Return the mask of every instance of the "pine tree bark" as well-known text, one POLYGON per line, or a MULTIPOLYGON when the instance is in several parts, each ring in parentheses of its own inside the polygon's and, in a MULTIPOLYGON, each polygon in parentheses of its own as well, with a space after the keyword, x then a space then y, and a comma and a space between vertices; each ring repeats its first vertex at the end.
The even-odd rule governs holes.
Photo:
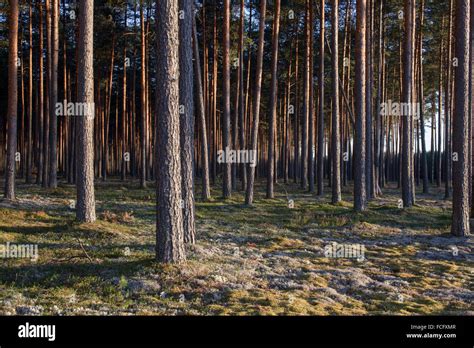
MULTIPOLYGON (((241 151, 246 149, 245 124, 245 112, 244 77, 244 33, 245 11, 245 1, 241 0, 240 5, 240 15, 239 38, 239 58, 238 77, 240 82, 239 85, 240 90, 239 93, 239 113, 238 117, 239 127, 239 143, 241 151)), ((242 190, 245 190, 247 183, 247 168, 245 163, 240 164, 240 174, 242 186, 242 190)))
MULTIPOLYGON (((263 63, 264 43, 266 8, 266 0, 261 0, 259 32, 258 43, 257 61, 255 77, 254 98, 252 106, 253 108, 252 113, 254 118, 252 127, 251 138, 251 143, 250 150, 257 153, 258 139, 258 133, 260 109, 261 92, 263 63)), ((254 194, 255 166, 248 166, 248 180, 245 201, 246 205, 253 205, 254 194)))
POLYGON ((158 261, 166 263, 177 263, 185 261, 184 235, 181 202, 182 195, 181 190, 180 134, 179 113, 179 47, 178 0, 161 0, 157 2, 156 21, 157 83, 161 92, 156 94, 156 107, 157 117, 156 126, 157 143, 155 147, 155 153, 157 176, 157 232, 156 257, 158 261))
POLYGON ((366 59, 366 73, 367 77, 366 86, 366 152, 366 191, 367 199, 372 199, 374 195, 374 189, 373 185, 374 181, 373 158, 373 106, 372 108, 373 100, 373 79, 374 81, 373 72, 373 56, 372 52, 373 46, 373 8, 374 0, 367 0, 367 20, 366 49, 367 58, 366 59))
POLYGON ((419 75, 418 82, 418 91, 420 107, 420 121, 421 135, 422 155, 422 159, 421 163, 422 167, 423 185, 423 193, 427 194, 429 192, 428 175, 428 163, 426 145, 425 123, 424 114, 424 85, 423 62, 423 36, 424 14, 424 0, 421 0, 420 9, 419 22, 418 45, 419 46, 418 51, 419 55, 418 60, 419 67, 418 68, 419 75))
POLYGON ((308 175, 307 173, 308 180, 309 192, 314 194, 315 188, 315 154, 313 150, 315 143, 315 121, 314 98, 314 28, 314 5, 312 1, 309 4, 310 24, 309 28, 310 36, 310 47, 309 62, 310 66, 309 73, 309 88, 308 131, 308 175))
POLYGON ((469 217, 470 210, 469 207, 469 162, 469 144, 471 139, 469 139, 469 105, 470 101, 469 90, 470 81, 469 77, 470 63, 470 0, 456 0, 456 51, 455 55, 458 60, 458 65, 455 70, 455 85, 454 106, 453 131, 453 154, 457 156, 453 163, 453 212, 451 233, 456 236, 465 236, 470 234, 469 217))
POLYGON ((30 0, 29 7, 29 56, 28 91, 28 131, 27 152, 26 179, 26 183, 31 183, 32 165, 32 158, 33 160, 32 152, 33 148, 32 145, 33 138, 32 140, 33 131, 32 133, 33 121, 33 40, 32 38, 33 34, 32 26, 33 22, 32 13, 32 4, 30 0))
POLYGON ((94 12, 94 0, 81 0, 79 10, 79 35, 78 48, 79 52, 78 69, 78 102, 87 104, 92 113, 84 116, 78 117, 77 122, 77 177, 76 182, 77 192, 76 215, 77 219, 82 222, 94 222, 96 219, 95 204, 94 181, 94 82, 93 56, 94 12))
MULTIPOLYGON (((405 19, 405 24, 403 62, 403 86, 402 90, 403 96, 403 102, 407 105, 411 105, 413 98, 412 90, 413 88, 413 67, 414 51, 413 53, 414 25, 413 10, 415 5, 414 0, 405 0, 405 9, 404 13, 405 19)), ((411 155, 412 151, 412 137, 411 128, 413 124, 413 113, 403 115, 402 124, 403 133, 402 150, 402 198, 404 207, 409 209, 413 204, 413 189, 412 172, 413 159, 411 155)))
POLYGON ((208 143, 206 117, 204 103, 204 99, 200 59, 198 41, 196 23, 196 19, 193 15, 193 38, 194 60, 195 79, 196 78, 195 88, 197 92, 197 112, 201 126, 201 147, 202 155, 201 153, 202 161, 202 191, 201 196, 204 201, 210 200, 211 196, 210 190, 209 169, 209 162, 208 143))
POLYGON ((37 113, 38 121, 38 137, 39 141, 38 162, 38 171, 36 179, 36 183, 37 185, 41 184, 43 176, 43 160, 44 156, 43 145, 44 119, 44 78, 43 55, 43 5, 41 2, 38 4, 39 10, 39 27, 38 34, 39 32, 38 43, 38 109, 37 113))
POLYGON ((144 4, 143 0, 140 3, 140 12, 141 34, 141 73, 140 77, 141 85, 140 99, 141 103, 141 115, 140 138, 140 160, 141 164, 140 171, 140 188, 146 188, 146 162, 147 164, 146 155, 146 120, 147 114, 146 91, 146 59, 145 61, 146 53, 145 32, 144 9, 144 4))
POLYGON ((451 137, 451 112, 452 98, 451 94, 452 76, 452 44, 453 40, 452 36, 453 24, 453 8, 454 2, 453 0, 449 0, 450 4, 449 23, 446 62, 446 71, 445 94, 445 132, 444 136, 445 148, 445 159, 444 163, 445 179, 445 199, 449 199, 451 195, 452 160, 451 137))
POLYGON ((18 0, 12 0, 8 3, 10 4, 9 19, 9 38, 8 71, 8 117, 7 115, 8 129, 7 156, 7 161, 5 177, 5 200, 15 200, 15 183, 16 165, 15 156, 17 149, 17 119, 18 87, 18 69, 17 65, 18 61, 18 32, 19 10, 18 0))
POLYGON ((324 80, 325 58, 325 0, 321 0, 320 27, 320 39, 319 46, 320 44, 319 81, 319 113, 318 120, 317 143, 317 195, 321 197, 324 193, 324 124, 325 88, 324 80))
POLYGON ((354 153, 354 210, 360 212, 366 209, 366 161, 366 76, 366 34, 367 4, 366 0, 357 0, 357 17, 356 40, 356 44, 355 83, 355 97, 356 111, 355 130, 354 153))
POLYGON ((47 188, 49 184, 50 165, 49 167, 50 155, 49 147, 50 143, 50 111, 51 107, 50 103, 51 85, 51 37, 51 0, 45 0, 45 8, 46 30, 46 84, 45 107, 43 123, 43 171, 42 187, 47 188))
POLYGON ((51 5, 51 62, 50 69, 51 67, 50 80, 50 104, 49 109, 50 113, 49 115, 50 119, 49 126, 50 126, 49 133, 49 176, 48 187, 53 188, 57 188, 57 170, 58 166, 57 157, 57 123, 58 115, 56 115, 56 104, 58 100, 58 72, 59 50, 59 11, 58 0, 52 0, 51 5))
POLYGON ((182 17, 180 21, 179 32, 180 78, 179 83, 180 105, 183 109, 180 115, 180 135, 181 157, 182 185, 183 213, 184 239, 185 243, 194 244, 195 240, 195 213, 194 190, 194 88, 193 79, 194 75, 193 66, 193 24, 194 8, 193 3, 187 0, 180 0, 180 9, 182 17))
POLYGON ((340 131, 339 102, 339 54, 338 43, 339 25, 338 27, 339 17, 338 0, 333 0, 332 5, 332 38, 331 42, 332 44, 332 54, 331 58, 332 66, 332 88, 333 92, 332 97, 332 141, 331 145, 332 157, 332 203, 335 204, 341 201, 341 172, 340 168, 341 164, 340 131))
MULTIPOLYGON (((230 55, 230 12, 231 12, 230 5, 230 0, 224 0, 223 45, 223 118, 222 137, 223 143, 222 147, 225 152, 230 151, 230 55)), ((223 165, 223 196, 225 199, 230 197, 232 189, 231 184, 231 164, 226 161, 223 165)))
POLYGON ((300 185, 301 189, 306 189, 308 184, 308 123, 310 108, 310 103, 309 96, 310 92, 309 88, 310 70, 311 39, 310 38, 311 34, 310 29, 310 1, 306 0, 305 11, 305 53, 304 58, 303 97, 302 124, 301 142, 302 141, 300 176, 301 180, 300 185))
POLYGON ((273 29, 272 46, 271 73, 270 102, 269 108, 270 112, 269 119, 269 133, 268 131, 269 138, 268 145, 267 191, 266 197, 270 199, 274 197, 275 164, 275 134, 274 130, 276 122, 276 111, 278 80, 278 55, 279 45, 278 45, 280 25, 280 0, 275 0, 274 3, 273 29))

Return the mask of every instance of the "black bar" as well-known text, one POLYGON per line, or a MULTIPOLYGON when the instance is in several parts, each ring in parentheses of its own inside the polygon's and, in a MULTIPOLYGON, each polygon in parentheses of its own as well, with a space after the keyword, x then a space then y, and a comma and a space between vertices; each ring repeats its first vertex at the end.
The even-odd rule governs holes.
POLYGON ((396 317, 381 316, 358 317, 136 317, 0 317, 0 348, 7 348, 18 345, 50 346, 65 345, 110 345, 143 346, 149 344, 154 346, 179 345, 221 345, 228 346, 234 344, 247 346, 253 344, 260 346, 277 344, 292 347, 299 345, 320 345, 336 346, 341 344, 353 346, 358 345, 396 346, 400 345, 466 347, 474 347, 474 317, 462 316, 450 316, 440 317, 436 316, 396 317), (18 338, 20 325, 55 325, 55 339, 52 343, 46 338, 18 338), (408 338, 408 334, 420 334, 426 337, 408 338), (427 336, 434 335, 451 335, 451 337, 441 337, 427 336))

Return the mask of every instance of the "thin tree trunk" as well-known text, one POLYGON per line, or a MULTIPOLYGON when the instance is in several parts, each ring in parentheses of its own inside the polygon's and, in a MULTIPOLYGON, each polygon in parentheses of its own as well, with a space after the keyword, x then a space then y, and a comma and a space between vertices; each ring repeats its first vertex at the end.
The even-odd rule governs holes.
POLYGON ((180 105, 184 110, 180 115, 180 135, 181 157, 182 192, 183 206, 183 216, 184 238, 185 243, 194 244, 195 240, 195 227, 194 176, 193 178, 194 160, 193 150, 194 144, 194 109, 193 60, 193 26, 194 8, 193 3, 187 0, 180 0, 180 8, 183 17, 180 22, 179 34, 180 76, 179 83, 180 105))
POLYGON ((268 147, 267 192, 266 198, 274 198, 274 185, 275 163, 274 159, 275 155, 275 134, 274 130, 276 122, 276 109, 278 81, 278 56, 279 44, 278 46, 280 23, 280 0, 275 0, 274 5, 273 28, 272 48, 271 71, 270 103, 269 108, 270 112, 269 119, 269 130, 268 132, 269 136, 268 147))
POLYGON ((445 179, 445 199, 449 199, 451 196, 451 163, 452 159, 451 142, 451 107, 452 103, 451 90, 451 83, 452 61, 452 41, 453 19, 453 5, 454 1, 450 0, 450 5, 448 37, 446 61, 446 69, 447 73, 445 87, 445 140, 445 159, 444 163, 445 179))
POLYGON ((310 109, 309 102, 310 56, 311 52, 310 48, 311 44, 310 19, 310 1, 306 0, 305 11, 305 52, 304 61, 305 63, 304 68, 303 87, 304 91, 303 98, 302 125, 302 133, 301 137, 302 143, 301 163, 300 176, 301 180, 300 185, 301 189, 306 189, 308 182, 308 122, 310 109))
POLYGON ((324 122, 325 86, 324 82, 325 56, 325 0, 321 0, 320 27, 320 43, 319 82, 319 115, 318 120, 317 143, 317 192, 318 196, 322 196, 324 193, 324 150, 323 152, 324 144, 324 122))
POLYGON ((7 162, 5 178, 5 199, 10 200, 15 200, 15 184, 16 164, 15 157, 17 149, 17 119, 18 87, 18 70, 17 66, 18 60, 18 31, 19 11, 18 0, 10 0, 9 23, 9 33, 8 78, 8 117, 7 115, 8 129, 7 156, 7 162))
POLYGON ((365 177, 366 173, 366 121, 366 46, 366 20, 367 4, 366 0, 357 0, 357 18, 356 41, 355 101, 356 105, 355 135, 354 148, 354 163, 355 167, 354 174, 354 209, 357 211, 364 211, 366 208, 366 181, 365 177))
MULTIPOLYGON (((222 130, 223 144, 223 150, 226 154, 230 149, 230 55, 230 13, 231 11, 230 6, 230 0, 224 0, 223 45, 223 124, 222 130)), ((231 163, 225 161, 223 165, 224 169, 223 178, 223 196, 225 199, 230 197, 232 189, 231 184, 231 163)))
POLYGON ((43 5, 40 1, 39 6, 39 23, 38 64, 38 85, 38 100, 39 98, 38 107, 38 113, 37 111, 39 133, 38 136, 39 140, 38 163, 38 171, 36 179, 36 183, 38 186, 41 182, 43 177, 43 163, 44 153, 43 149, 44 143, 43 141, 44 123, 43 119, 44 115, 44 81, 43 58, 43 5))
POLYGON ((340 162, 341 158, 340 141, 340 128, 339 105, 339 84, 338 80, 339 76, 339 56, 338 43, 339 25, 338 27, 339 17, 338 0, 333 0, 332 7, 332 54, 331 58, 332 66, 332 125, 332 140, 331 144, 332 158, 332 203, 335 204, 341 201, 341 179, 340 162))
MULTIPOLYGON (((257 61, 255 81, 254 94, 253 111, 252 113, 254 118, 251 136, 251 149, 255 154, 257 153, 260 106, 263 64, 264 42, 265 26, 266 4, 266 0, 261 0, 259 32, 258 44, 257 61)), ((246 205, 252 205, 254 196, 255 166, 250 165, 248 169, 249 174, 245 200, 246 205)))
POLYGON ((29 64, 28 87, 28 133, 27 150, 26 183, 31 183, 32 161, 32 145, 33 145, 32 141, 33 113, 33 53, 32 24, 33 20, 32 15, 32 4, 30 0, 29 7, 29 64))
POLYGON ((96 221, 95 204, 94 181, 94 108, 92 107, 94 102, 94 80, 93 57, 93 38, 94 0, 83 0, 80 2, 79 25, 79 38, 78 45, 81 58, 78 62, 78 103, 87 103, 92 114, 85 115, 77 120, 77 186, 77 195, 76 216, 79 221, 84 222, 92 222, 96 221))
POLYGON ((57 159, 57 125, 56 104, 58 100, 58 72, 59 50, 59 15, 58 0, 52 0, 51 7, 51 62, 50 66, 51 70, 50 77, 50 101, 49 112, 50 110, 49 135, 49 182, 48 186, 51 188, 57 188, 57 168, 58 164, 57 159))
POLYGON ((197 94, 197 113, 201 124, 201 128, 202 170, 202 199, 207 202, 211 197, 210 189, 209 174, 209 163, 208 144, 206 124, 206 118, 204 104, 204 99, 202 85, 202 80, 200 60, 195 16, 193 16, 193 37, 194 59, 194 67, 196 80, 195 87, 197 94))
MULTIPOLYGON (((405 30, 403 62, 403 102, 407 105, 411 105, 413 98, 412 90, 413 86, 413 61, 414 57, 413 48, 413 44, 415 25, 413 14, 413 9, 415 5, 414 0, 405 0, 405 30)), ((411 155, 413 146, 412 142, 411 127, 413 123, 414 114, 410 113, 403 117, 402 165, 402 194, 403 206, 409 209, 413 204, 413 187, 412 174, 413 158, 411 155)))
POLYGON ((143 11, 144 5, 143 0, 140 3, 140 12, 141 34, 141 73, 140 77, 141 87, 140 97, 141 105, 141 116, 140 139, 140 159, 141 164, 140 171, 140 188, 146 188, 146 172, 147 168, 146 163, 147 163, 146 156, 146 122, 147 114, 146 91, 146 63, 145 59, 146 55, 145 30, 144 12, 143 11))

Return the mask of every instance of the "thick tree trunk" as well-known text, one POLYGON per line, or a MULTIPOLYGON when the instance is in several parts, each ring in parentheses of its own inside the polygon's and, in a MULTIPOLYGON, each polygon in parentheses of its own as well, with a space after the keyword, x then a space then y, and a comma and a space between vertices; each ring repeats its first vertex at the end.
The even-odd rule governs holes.
POLYGON ((156 94, 156 107, 157 117, 156 128, 157 142, 155 146, 155 153, 157 176, 157 236, 156 257, 158 261, 168 263, 177 263, 185 260, 184 235, 181 202, 182 197, 181 188, 180 134, 179 111, 179 45, 178 0, 161 0, 157 2, 156 23, 157 83, 161 92, 156 94))
POLYGON ((470 63, 470 0, 456 0, 456 51, 455 55, 458 60, 458 65, 455 70, 455 85, 454 106, 453 131, 453 155, 458 156, 453 161, 453 213, 451 233, 456 236, 465 236, 470 234, 469 217, 469 180, 469 145, 470 141, 469 136, 469 106, 470 100, 469 89, 470 81, 469 77, 470 63))

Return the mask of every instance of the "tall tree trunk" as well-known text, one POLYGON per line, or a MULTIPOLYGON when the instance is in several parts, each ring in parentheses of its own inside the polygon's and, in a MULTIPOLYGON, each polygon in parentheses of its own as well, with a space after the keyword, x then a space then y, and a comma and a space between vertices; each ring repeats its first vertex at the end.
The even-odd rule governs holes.
POLYGON ((42 187, 48 187, 49 183, 50 165, 49 167, 50 155, 49 149, 50 143, 50 111, 52 106, 50 105, 51 83, 51 21, 51 0, 45 0, 46 32, 46 88, 45 105, 43 130, 43 172, 42 187))
MULTIPOLYGON (((407 105, 411 105, 413 98, 412 90, 413 86, 413 63, 414 55, 413 48, 415 25, 413 14, 413 10, 415 5, 414 0, 405 0, 405 31, 403 61, 403 86, 402 90, 403 96, 403 102, 407 105)), ((404 115, 403 120, 402 165, 402 192, 403 206, 407 208, 413 206, 413 189, 412 172, 413 159, 411 155, 412 151, 412 139, 411 130, 413 123, 414 114, 410 112, 409 114, 404 115)))
POLYGON ((96 221, 95 204, 94 181, 94 103, 94 71, 93 66, 94 0, 83 0, 80 2, 79 25, 79 37, 78 46, 81 57, 78 61, 78 102, 88 105, 88 110, 92 113, 78 118, 77 123, 77 193, 76 216, 79 221, 84 222, 92 222, 96 221))
MULTIPOLYGON (((422 161, 423 189, 423 193, 427 194, 429 192, 428 175, 428 165, 425 134, 424 111, 424 91, 423 58, 423 36, 424 4, 424 0, 421 0, 420 9, 419 19, 418 50, 419 55, 418 60, 419 66, 418 91, 420 107, 420 122, 421 134, 422 156, 422 161)), ((431 146, 433 147, 433 143, 431 146)))
POLYGON ((38 64, 38 104, 37 119, 38 117, 38 126, 39 130, 38 135, 39 140, 38 163, 38 171, 36 179, 36 183, 38 186, 41 182, 43 177, 43 163, 44 153, 43 148, 44 144, 43 140, 44 124, 43 118, 44 114, 44 81, 43 58, 43 5, 40 1, 39 6, 39 23, 38 64))
POLYGON ((364 211, 366 208, 366 181, 365 177, 366 173, 366 85, 366 22, 367 3, 366 0, 357 0, 357 20, 356 39, 355 90, 356 115, 355 126, 354 157, 354 209, 357 211, 364 211))
MULTIPOLYGON (((223 45, 223 115, 223 122, 222 133, 223 145, 222 147, 226 154, 230 150, 230 55, 230 17, 231 15, 230 0, 224 0, 223 45)), ((223 197, 228 199, 231 195, 232 188, 231 185, 231 164, 224 160, 223 169, 224 167, 223 180, 223 197)))
POLYGON ((367 0, 367 24, 366 47, 366 52, 367 56, 366 61, 366 72, 367 76, 366 91, 366 169, 366 194, 368 199, 372 199, 374 195, 374 189, 373 185, 374 181, 373 158, 373 125, 372 121, 373 115, 373 97, 372 99, 373 91, 373 54, 373 16, 374 0, 367 0))
POLYGON ((8 129, 7 158, 7 162, 5 178, 5 199, 10 200, 15 200, 15 184, 16 164, 15 157, 17 149, 17 119, 18 87, 18 70, 17 66, 18 60, 18 31, 19 11, 18 0, 10 0, 9 23, 9 33, 8 78, 8 117, 7 115, 8 129))
POLYGON ((194 59, 195 76, 196 78, 195 88, 197 92, 197 112, 201 126, 202 170, 202 199, 205 201, 210 200, 211 196, 210 190, 209 173, 209 160, 206 118, 205 112, 203 91, 202 86, 202 78, 200 60, 195 16, 193 16, 193 37, 194 59))
POLYGON ((181 157, 182 190, 183 208, 184 239, 185 243, 194 244, 195 240, 195 224, 194 179, 193 175, 194 163, 194 115, 193 52, 193 26, 194 8, 193 3, 187 0, 180 0, 180 9, 183 16, 180 22, 179 32, 180 78, 179 83, 180 105, 184 110, 180 115, 180 135, 181 157))
POLYGON ((324 192, 324 121, 325 87, 324 81, 325 57, 325 0, 321 0, 320 27, 320 44, 319 81, 319 113, 318 120, 317 143, 317 192, 318 196, 322 196, 324 192))
POLYGON ((315 129, 314 94, 314 26, 314 6, 313 1, 309 1, 309 8, 310 19, 309 28, 310 37, 309 64, 309 80, 308 113, 308 174, 307 174, 310 194, 315 192, 315 157, 313 149, 315 142, 315 129))
POLYGON ((28 130, 27 153, 26 178, 26 183, 31 183, 32 161, 32 151, 33 149, 32 144, 33 138, 32 140, 33 114, 33 53, 32 24, 33 20, 32 15, 32 4, 30 0, 29 7, 29 63, 28 86, 28 130))
POLYGON ((51 188, 57 188, 57 168, 58 164, 57 159, 57 123, 58 115, 56 115, 56 104, 58 100, 58 72, 59 50, 59 5, 58 0, 52 0, 51 5, 51 56, 50 91, 50 104, 49 109, 50 113, 49 132, 49 182, 48 186, 51 188))
POLYGON ((157 82, 161 92, 156 94, 156 110, 157 120, 155 124, 156 132, 155 160, 157 173, 157 226, 156 236, 157 240, 156 257, 158 261, 168 263, 177 263, 185 260, 184 238, 181 201, 182 197, 181 192, 180 132, 179 113, 179 47, 178 0, 161 0, 157 3, 156 22, 157 82))
POLYGON ((456 236, 465 236, 470 234, 469 217, 469 182, 471 178, 469 176, 469 144, 471 139, 469 139, 469 106, 470 100, 469 89, 470 81, 469 77, 470 63, 470 0, 456 0, 456 51, 455 55, 458 60, 458 65, 455 71, 455 85, 454 106, 453 131, 453 154, 457 156, 457 160, 453 160, 453 212, 451 233, 456 236))
POLYGON ((332 125, 332 140, 331 144, 332 158, 332 203, 335 204, 341 201, 341 179, 340 162, 341 158, 340 143, 340 129, 339 106, 339 54, 338 43, 339 25, 338 27, 339 17, 338 0, 333 0, 332 5, 332 41, 331 39, 332 47, 332 54, 331 58, 332 64, 332 125))
POLYGON ((140 97, 141 105, 141 115, 140 138, 140 160, 141 164, 140 171, 140 188, 146 188, 146 172, 147 168, 146 163, 146 122, 147 114, 146 91, 146 59, 145 61, 146 53, 145 32, 144 9, 144 5, 143 0, 141 0, 140 5, 141 40, 141 73, 140 77, 141 87, 140 97))
POLYGON ((303 97, 302 126, 302 141, 301 164, 300 175, 301 179, 300 186, 303 190, 307 188, 308 180, 308 118, 310 110, 309 92, 310 66, 311 43, 310 20, 310 1, 306 0, 305 21, 305 53, 304 60, 305 64, 304 67, 303 88, 304 92, 303 97))
POLYGON ((445 159, 444 163, 445 179, 445 199, 449 199, 451 196, 451 173, 452 168, 451 164, 452 160, 451 141, 451 109, 452 101, 451 90, 452 80, 451 76, 453 63, 452 58, 452 49, 453 11, 453 6, 454 2, 453 0, 449 0, 450 4, 448 38, 446 59, 446 69, 447 73, 445 85, 445 132, 444 136, 445 146, 445 159))
POLYGON ((437 144, 437 149, 438 147, 437 156, 436 171, 437 173, 436 178, 438 187, 442 186, 441 185, 442 167, 442 125, 443 103, 443 88, 444 62, 443 58, 444 50, 444 37, 443 33, 445 18, 443 15, 442 19, 441 30, 442 30, 441 35, 439 57, 439 77, 438 100, 438 109, 437 144))
MULTIPOLYGON (((256 68, 254 94, 253 111, 252 113, 254 118, 251 135, 251 146, 250 150, 257 154, 259 121, 260 107, 263 63, 264 43, 266 7, 266 0, 261 0, 259 32, 258 42, 257 63, 256 68)), ((245 202, 248 205, 252 205, 254 196, 255 166, 250 165, 248 168, 248 173, 249 173, 246 193, 245 202)))
POLYGON ((273 27, 272 48, 271 71, 270 106, 269 107, 270 112, 269 119, 269 129, 268 133, 269 137, 268 147, 267 190, 266 198, 274 198, 274 185, 275 163, 274 156, 275 158, 275 134, 274 130, 276 122, 276 111, 278 80, 278 53, 279 47, 278 42, 279 38, 280 18, 280 0, 275 0, 274 5, 273 27))
POLYGON ((383 86, 384 56, 385 52, 384 47, 384 28, 383 5, 383 1, 380 0, 378 6, 379 17, 378 20, 378 69, 376 105, 376 127, 375 150, 374 152, 375 156, 375 177, 374 177, 376 188, 377 186, 376 194, 380 193, 380 186, 383 186, 383 157, 384 153, 383 138, 383 123, 382 116, 380 112, 381 105, 383 98, 383 86))
MULTIPOLYGON (((239 39, 239 58, 238 77, 240 82, 239 85, 240 90, 239 93, 239 116, 239 143, 241 151, 246 149, 245 124, 245 113, 244 78, 244 33, 245 11, 245 1, 241 0, 240 5, 240 16, 239 39)), ((247 183, 247 168, 245 163, 241 163, 240 168, 240 173, 242 185, 242 190, 245 190, 247 183)))
POLYGON ((105 113, 105 120, 104 149, 102 175, 104 181, 106 181, 108 172, 109 154, 109 135, 110 123, 111 105, 113 85, 114 59, 115 61, 115 33, 112 39, 112 44, 111 61, 109 71, 108 89, 107 102, 105 113))

